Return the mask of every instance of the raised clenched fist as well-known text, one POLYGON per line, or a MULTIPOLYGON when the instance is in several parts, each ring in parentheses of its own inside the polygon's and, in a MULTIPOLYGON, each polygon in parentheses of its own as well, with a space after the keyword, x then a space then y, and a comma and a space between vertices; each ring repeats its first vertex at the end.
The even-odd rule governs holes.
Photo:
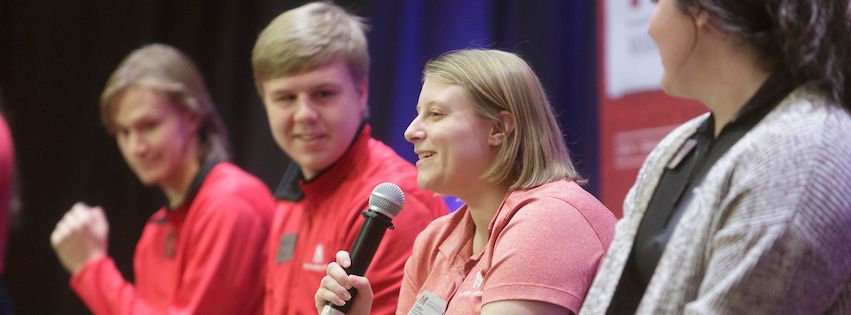
POLYGON ((106 254, 109 227, 103 211, 100 207, 91 207, 79 201, 69 210, 57 224, 51 235, 51 243, 59 259, 65 268, 72 274, 76 273, 87 263, 106 254))

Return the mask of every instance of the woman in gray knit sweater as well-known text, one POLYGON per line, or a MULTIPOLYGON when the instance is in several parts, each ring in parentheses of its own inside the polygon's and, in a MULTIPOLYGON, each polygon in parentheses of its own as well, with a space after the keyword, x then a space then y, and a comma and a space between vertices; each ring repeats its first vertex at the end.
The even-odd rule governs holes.
POLYGON ((647 158, 624 204, 624 218, 617 224, 615 238, 580 311, 584 314, 851 314, 851 102, 849 0, 659 0, 650 22, 649 32, 658 45, 664 68, 662 87, 668 95, 698 100, 711 111, 684 124, 663 139, 647 158))

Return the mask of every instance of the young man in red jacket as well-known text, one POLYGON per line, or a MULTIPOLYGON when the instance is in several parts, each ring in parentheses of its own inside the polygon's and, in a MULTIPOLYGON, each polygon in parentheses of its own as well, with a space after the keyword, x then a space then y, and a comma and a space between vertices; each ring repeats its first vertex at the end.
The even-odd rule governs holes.
POLYGON ((256 314, 262 312, 264 251, 275 200, 262 182, 227 161, 227 142, 222 125, 198 71, 189 59, 172 47, 154 43, 130 54, 112 74, 101 97, 101 113, 105 127, 115 136, 122 155, 142 183, 161 187, 169 203, 155 213, 145 227, 134 256, 135 285, 125 281, 106 252, 108 227, 102 208, 76 203, 57 225, 51 236, 53 246, 64 267, 72 273, 71 286, 94 314, 256 314))
POLYGON ((432 193, 418 188, 416 182, 416 169, 387 146, 371 137, 371 127, 366 121, 368 110, 367 106, 369 63, 367 44, 361 19, 330 3, 315 2, 287 11, 275 18, 261 33, 255 45, 252 58, 255 81, 267 112, 272 133, 278 145, 293 161, 276 192, 278 207, 268 245, 265 314, 307 314, 316 312, 313 298, 328 263, 334 260, 337 250, 350 250, 364 220, 360 212, 366 208, 371 190, 381 182, 392 182, 400 186, 405 193, 404 209, 393 221, 396 228, 387 232, 366 274, 373 282, 376 303, 373 307, 374 314, 394 314, 405 262, 409 256, 416 235, 434 219, 448 212, 442 199, 432 193))

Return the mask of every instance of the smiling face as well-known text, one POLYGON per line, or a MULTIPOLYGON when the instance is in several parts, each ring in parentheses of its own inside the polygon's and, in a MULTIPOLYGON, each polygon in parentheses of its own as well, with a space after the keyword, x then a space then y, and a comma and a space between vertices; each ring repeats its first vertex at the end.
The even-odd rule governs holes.
POLYGON ((406 139, 414 145, 414 149, 419 158, 416 165, 418 171, 417 182, 420 187, 440 193, 455 196, 463 196, 466 191, 484 182, 481 176, 494 161, 499 146, 493 144, 490 136, 495 123, 476 114, 472 101, 461 86, 426 77, 419 97, 416 116, 405 132, 406 139))
POLYGON ((262 83, 262 95, 273 136, 279 146, 301 169, 306 179, 311 179, 320 171, 330 166, 342 156, 355 137, 361 122, 365 116, 368 86, 366 81, 356 85, 346 64, 338 61, 328 65, 293 75, 276 78, 262 83))
POLYGON ((122 154, 130 167, 143 184, 165 186, 174 184, 185 178, 183 171, 194 169, 188 166, 192 163, 198 163, 197 119, 178 111, 165 94, 143 87, 130 87, 120 95, 116 101, 113 117, 117 143, 122 154))

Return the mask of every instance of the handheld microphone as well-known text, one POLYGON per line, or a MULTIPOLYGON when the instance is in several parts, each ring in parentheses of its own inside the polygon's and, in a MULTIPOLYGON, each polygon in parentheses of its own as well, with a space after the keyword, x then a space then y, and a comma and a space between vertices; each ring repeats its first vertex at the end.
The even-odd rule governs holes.
MULTIPOLYGON (((351 266, 345 270, 349 274, 363 276, 368 268, 387 229, 393 229, 392 221, 402 210, 404 203, 404 193, 398 185, 387 182, 376 185, 370 195, 367 210, 361 214, 366 218, 350 252, 351 266)), ((352 287, 349 291, 352 297, 344 306, 338 306, 327 302, 320 314, 324 315, 346 313, 356 295, 356 290, 352 287)))

